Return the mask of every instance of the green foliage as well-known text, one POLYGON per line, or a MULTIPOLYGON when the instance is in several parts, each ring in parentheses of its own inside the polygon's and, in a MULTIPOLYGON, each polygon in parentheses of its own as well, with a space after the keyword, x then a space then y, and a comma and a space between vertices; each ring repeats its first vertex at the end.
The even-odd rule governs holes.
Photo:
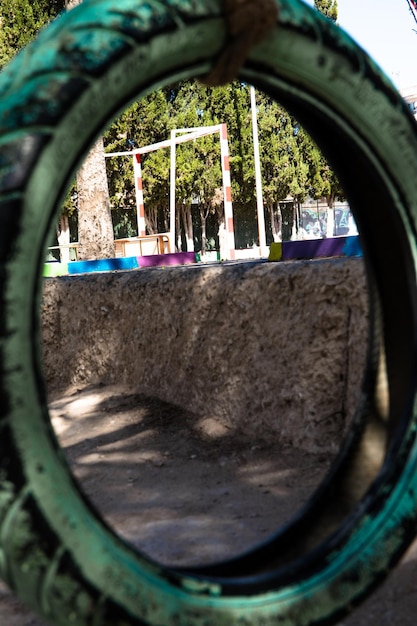
MULTIPOLYGON (((190 128, 226 123, 228 131, 236 242, 239 247, 257 244, 254 156, 249 86, 237 81, 223 87, 207 88, 196 81, 184 81, 152 94, 134 104, 110 126, 105 136, 106 152, 130 151, 136 147, 152 144, 169 138, 171 129, 190 128)), ((292 212, 292 203, 303 202, 308 195, 315 198, 326 197, 330 203, 343 194, 338 182, 319 149, 300 125, 282 106, 261 92, 257 92, 257 112, 264 204, 270 216, 268 229, 279 231, 280 227, 272 223, 275 219, 282 220, 279 204, 286 200, 283 210, 292 212)), ((191 212, 192 203, 198 199, 198 214, 193 214, 194 230, 198 230, 198 248, 205 248, 207 222, 212 224, 212 217, 221 222, 223 211, 223 200, 219 137, 216 133, 176 147, 176 199, 178 213, 185 215, 191 212), (197 222, 202 226, 196 229, 197 222)), ((169 227, 169 205, 170 151, 168 147, 141 156, 144 199, 146 210, 148 232, 167 231, 169 227)), ((136 198, 131 156, 107 159, 107 170, 116 236, 130 236, 137 233, 136 216, 136 198)), ((289 221, 285 212, 284 221, 289 221)))
POLYGON ((60 13, 64 8, 64 0, 1 0, 0 9, 0 68, 4 66, 18 51, 29 43, 45 25, 60 13))
MULTIPOLYGON (((135 148, 152 144, 167 139, 171 127, 168 106, 168 99, 169 95, 166 91, 160 90, 135 103, 124 112, 109 128, 104 137, 107 152, 129 152, 135 148)), ((169 150, 158 150, 141 156, 141 162, 144 180, 144 196, 148 220, 148 230, 154 233, 157 229, 157 218, 160 208, 167 213, 168 209, 169 177, 169 150)), ((112 208, 117 210, 132 209, 132 218, 136 209, 135 180, 134 182, 132 156, 105 159, 109 184, 109 191, 112 208)), ((126 214, 124 230, 137 235, 136 218, 132 219, 130 227, 126 225, 126 214)))
POLYGON ((337 0, 314 0, 314 7, 318 10, 324 15, 330 19, 334 22, 337 22, 338 16, 338 9, 337 0))
MULTIPOLYGON (((256 244, 257 237, 254 162, 249 87, 237 81, 223 87, 207 88, 196 81, 185 81, 156 92, 133 104, 109 127, 104 138, 107 152, 126 151, 168 139, 172 129, 215 125, 226 122, 229 138, 230 164, 237 245, 242 246, 256 244)), ((325 196, 331 199, 339 188, 337 181, 318 149, 288 113, 268 97, 258 92, 257 99, 264 200, 271 214, 279 209, 279 203, 289 196, 297 201, 302 201, 308 192, 315 197, 325 196)), ((192 221, 201 223, 198 247, 206 248, 207 224, 212 229, 213 219, 219 223, 223 217, 222 177, 218 134, 176 146, 176 201, 184 215, 191 212, 192 202, 198 199, 198 213, 193 215, 192 221)), ((65 8, 65 0, 2 0, 0 8, 0 67, 35 37, 41 28, 65 8)), ((169 227, 169 148, 142 155, 143 188, 148 232, 167 231, 169 227)), ((119 238, 137 234, 135 183, 131 157, 106 159, 115 236, 119 238)), ((63 211, 70 216, 76 211, 76 187, 72 186, 63 204, 63 211)), ((335 2, 317 0, 316 7, 332 18, 338 6, 335 2)))
MULTIPOLYGON (((208 126, 227 123, 236 238, 238 247, 257 243, 255 176, 249 86, 238 81, 222 87, 208 88, 196 81, 184 81, 158 91, 131 105, 108 129, 104 138, 107 152, 126 151, 168 139, 172 129, 208 126)), ((270 216, 268 228, 276 235, 283 223, 281 210, 289 212, 289 200, 297 204, 309 195, 314 198, 326 197, 329 205, 333 205, 335 198, 344 196, 339 182, 320 151, 296 120, 276 102, 261 92, 257 92, 257 110, 264 204, 270 216)), ((212 230, 213 220, 219 223, 223 218, 223 198, 219 138, 217 134, 179 145, 176 150, 176 201, 183 215, 190 214, 192 205, 198 198, 198 207, 188 221, 201 224, 197 238, 201 247, 206 246, 207 224, 212 230)), ((21 48, 34 38, 41 28, 65 8, 65 0, 0 0, 0 68, 21 48)), ((148 228, 149 233, 169 230, 169 203, 170 155, 168 147, 142 156, 143 189, 148 228)), ((115 236, 119 238, 137 234, 135 183, 131 156, 106 160, 115 236)), ((333 21, 337 21, 337 0, 315 0, 315 7, 333 21)), ((76 210, 76 187, 72 186, 63 205, 64 212, 71 216, 76 210)))

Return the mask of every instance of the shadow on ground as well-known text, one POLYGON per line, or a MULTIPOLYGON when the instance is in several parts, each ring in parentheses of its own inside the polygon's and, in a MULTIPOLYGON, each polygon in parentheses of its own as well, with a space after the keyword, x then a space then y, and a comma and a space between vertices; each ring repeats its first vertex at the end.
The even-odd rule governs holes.
MULTIPOLYGON (((85 492, 108 522, 122 537, 160 562, 175 565, 207 563, 237 554, 271 534, 292 515, 309 496, 326 472, 332 458, 280 446, 274 441, 256 441, 239 437, 208 414, 199 416, 173 405, 135 393, 133 389, 98 385, 82 389, 71 389, 51 397, 51 419, 75 475, 85 492)), ((414 626, 417 607, 416 579, 417 569, 417 542, 387 582, 357 611, 340 622, 340 626, 391 625, 414 626)), ((5 588, 0 588, 0 623, 9 626, 44 626, 43 622, 31 614, 5 588)))
POLYGON ((176 406, 113 386, 95 387, 73 392, 51 403, 52 420, 73 470, 83 489, 110 525, 135 546, 161 562, 174 565, 207 563, 240 553, 243 549, 264 539, 286 521, 309 496, 328 468, 331 460, 329 456, 308 454, 288 447, 284 448, 275 441, 261 441, 240 437, 209 415, 197 416, 176 406))

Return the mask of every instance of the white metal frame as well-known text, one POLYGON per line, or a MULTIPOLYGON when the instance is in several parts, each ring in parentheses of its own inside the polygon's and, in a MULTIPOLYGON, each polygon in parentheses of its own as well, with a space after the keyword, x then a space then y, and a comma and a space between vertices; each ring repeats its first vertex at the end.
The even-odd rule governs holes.
POLYGON ((213 126, 176 129, 172 130, 170 139, 145 146, 126 152, 105 153, 106 158, 129 156, 133 157, 137 208, 138 236, 145 234, 144 210, 142 186, 142 175, 139 155, 144 154, 163 148, 170 148, 170 230, 169 234, 171 250, 175 250, 175 191, 176 169, 176 145, 212 134, 219 133, 220 139, 221 165, 222 171, 224 202, 224 220, 225 238, 220 237, 220 251, 222 259, 235 259, 235 246, 230 174, 228 142, 226 123, 213 126))

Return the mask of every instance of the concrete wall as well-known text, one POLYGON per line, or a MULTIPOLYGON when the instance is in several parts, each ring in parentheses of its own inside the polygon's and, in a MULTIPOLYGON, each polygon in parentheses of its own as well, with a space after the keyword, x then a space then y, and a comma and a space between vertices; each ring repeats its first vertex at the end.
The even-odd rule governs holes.
POLYGON ((362 260, 341 258, 287 263, 246 263, 168 268, 45 279, 43 309, 44 366, 49 387, 55 390, 74 385, 82 386, 97 382, 125 384, 139 392, 180 405, 205 419, 214 418, 227 428, 241 435, 281 441, 313 451, 335 451, 359 395, 367 344, 367 294, 362 260))

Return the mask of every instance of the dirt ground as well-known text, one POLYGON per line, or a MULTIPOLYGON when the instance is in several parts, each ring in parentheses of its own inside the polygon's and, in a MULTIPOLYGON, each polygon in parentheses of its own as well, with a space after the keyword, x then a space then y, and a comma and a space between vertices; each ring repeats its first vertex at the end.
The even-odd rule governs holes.
MULTIPOLYGON (((201 417, 117 385, 73 389, 51 396, 51 419, 76 476, 105 519, 128 541, 163 563, 179 565, 208 562, 239 553, 276 529, 305 501, 328 469, 331 459, 322 455, 315 455, 270 443, 236 441, 226 429, 209 416, 201 417)), ((358 610, 339 626, 391 625, 414 626, 417 610, 417 542, 385 585, 358 610)), ((0 589, 0 626, 45 626, 43 622, 28 611, 3 585, 0 589)))

